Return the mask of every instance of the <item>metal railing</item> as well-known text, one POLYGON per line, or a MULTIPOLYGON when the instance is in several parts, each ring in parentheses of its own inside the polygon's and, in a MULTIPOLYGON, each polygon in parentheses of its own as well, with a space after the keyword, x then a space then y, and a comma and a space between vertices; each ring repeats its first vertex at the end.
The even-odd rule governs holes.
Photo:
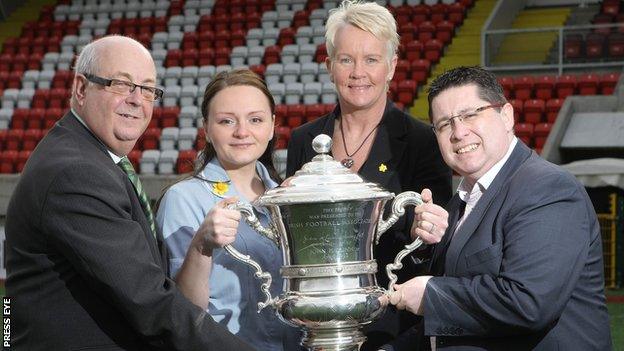
POLYGON ((616 33, 624 28, 624 23, 607 24, 583 25, 573 26, 532 28, 520 29, 494 29, 483 31, 481 36, 482 58, 481 65, 493 71, 526 70, 557 70, 558 74, 562 74, 564 69, 620 67, 624 66, 624 56, 619 58, 609 57, 608 53, 609 35, 604 35, 603 53, 600 57, 589 58, 585 55, 579 58, 568 58, 563 50, 573 34, 582 36, 581 45, 585 46, 587 42, 586 37, 597 31, 608 31, 612 33, 616 33), (557 34, 547 55, 546 59, 537 62, 515 63, 495 63, 495 58, 506 36, 513 34, 530 34, 547 33, 557 34))

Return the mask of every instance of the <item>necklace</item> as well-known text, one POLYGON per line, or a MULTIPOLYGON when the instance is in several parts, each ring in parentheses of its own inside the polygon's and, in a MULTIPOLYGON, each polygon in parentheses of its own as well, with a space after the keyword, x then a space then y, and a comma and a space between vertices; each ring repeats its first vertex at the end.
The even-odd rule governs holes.
POLYGON ((345 152, 347 156, 347 157, 341 160, 341 164, 346 168, 350 168, 354 165, 354 161, 352 157, 362 148, 368 139, 375 131, 378 128, 379 124, 379 122, 364 139, 360 145, 353 153, 349 154, 347 148, 343 130, 342 116, 340 119, 340 131, 345 152))

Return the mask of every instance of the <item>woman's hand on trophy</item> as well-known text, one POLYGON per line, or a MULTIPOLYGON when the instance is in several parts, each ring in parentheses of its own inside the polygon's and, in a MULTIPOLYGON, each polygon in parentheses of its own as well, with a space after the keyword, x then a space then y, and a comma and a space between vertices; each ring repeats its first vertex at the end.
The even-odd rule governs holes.
POLYGON ((421 194, 423 202, 421 205, 415 207, 415 216, 410 233, 412 240, 414 240, 419 237, 427 244, 434 244, 440 242, 448 226, 448 212, 443 208, 433 203, 432 192, 428 189, 424 189, 421 194))
POLYGON ((416 315, 423 315, 423 303, 424 295, 427 283, 432 276, 418 276, 413 278, 402 284, 395 284, 394 287, 395 291, 390 294, 390 303, 394 305, 399 309, 405 309, 416 315))
POLYGON ((194 237, 202 239, 203 249, 205 253, 211 252, 215 248, 219 248, 234 242, 237 233, 241 215, 240 211, 233 209, 228 209, 228 205, 238 203, 238 197, 230 197, 217 202, 213 208, 209 211, 194 237))

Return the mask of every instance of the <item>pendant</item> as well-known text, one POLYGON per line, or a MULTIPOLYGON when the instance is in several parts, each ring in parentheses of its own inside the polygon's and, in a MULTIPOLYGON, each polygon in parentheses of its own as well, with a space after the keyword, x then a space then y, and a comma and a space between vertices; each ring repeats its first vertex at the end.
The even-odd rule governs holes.
POLYGON ((351 168, 353 166, 354 162, 355 161, 351 158, 343 158, 341 162, 342 165, 347 168, 351 168))

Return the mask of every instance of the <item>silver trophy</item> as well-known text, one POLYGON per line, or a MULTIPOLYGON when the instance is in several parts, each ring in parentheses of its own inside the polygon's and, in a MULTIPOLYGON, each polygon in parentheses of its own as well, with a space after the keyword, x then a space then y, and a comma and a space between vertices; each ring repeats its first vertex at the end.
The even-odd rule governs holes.
POLYGON ((357 351, 366 339, 361 328, 384 314, 386 305, 380 297, 392 291, 398 277, 392 271, 402 268, 401 260, 423 243, 418 238, 397 254, 394 263, 387 265, 386 271, 390 281, 387 291, 377 285, 375 275, 378 269, 373 253, 373 246, 385 231, 393 225, 405 212, 405 206, 422 204, 421 196, 414 192, 404 192, 396 196, 374 183, 367 183, 360 177, 333 159, 328 153, 331 149, 331 137, 322 134, 313 139, 313 148, 318 154, 291 178, 286 185, 270 190, 256 200, 255 204, 268 207, 271 214, 271 228, 262 227, 249 204, 239 204, 232 206, 240 211, 247 222, 259 233, 271 239, 282 248, 283 256, 281 274, 284 279, 284 293, 280 296, 272 297, 269 291, 272 277, 248 256, 240 253, 228 244, 225 249, 237 259, 255 268, 257 277, 263 280, 261 288, 267 299, 258 304, 259 311, 268 306, 274 307, 281 319, 289 324, 303 328, 304 334, 301 344, 312 351, 357 351), (385 202, 393 197, 392 214, 384 221, 383 214, 385 202))

